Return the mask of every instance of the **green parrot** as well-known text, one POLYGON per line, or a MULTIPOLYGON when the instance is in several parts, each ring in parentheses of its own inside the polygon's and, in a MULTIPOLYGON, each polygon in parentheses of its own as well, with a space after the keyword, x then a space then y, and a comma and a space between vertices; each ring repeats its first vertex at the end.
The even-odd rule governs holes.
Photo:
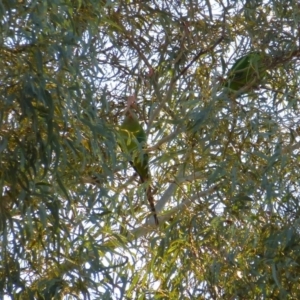
POLYGON ((230 91, 234 91, 235 92, 240 90, 244 88, 246 90, 242 90, 241 94, 248 93, 249 89, 256 86, 260 80, 264 78, 266 74, 266 70, 264 62, 264 54, 257 52, 251 52, 237 60, 228 73, 227 79, 223 85, 225 87, 230 91))
MULTIPOLYGON (((122 140, 120 144, 122 150, 131 156, 131 160, 130 163, 140 178, 141 183, 144 183, 150 180, 149 164, 149 158, 148 153, 143 152, 143 148, 147 141, 146 133, 139 122, 138 118, 134 110, 136 107, 135 96, 129 96, 127 103, 127 108, 125 112, 125 117, 119 131, 122 140)), ((152 212, 155 220, 156 225, 158 225, 158 220, 155 208, 154 201, 150 184, 147 185, 146 191, 146 195, 152 212)))

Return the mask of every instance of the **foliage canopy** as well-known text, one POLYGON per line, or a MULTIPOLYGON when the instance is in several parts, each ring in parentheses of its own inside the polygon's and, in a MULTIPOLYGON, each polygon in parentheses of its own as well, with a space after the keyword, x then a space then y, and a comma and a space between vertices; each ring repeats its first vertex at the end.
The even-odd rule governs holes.
POLYGON ((97 1, 93 0, 17 1, 1 0, 0 5, 0 98, 0 258, 0 295, 13 299, 243 299, 299 299, 300 254, 299 159, 299 103, 300 9, 298 1, 211 1, 207 0, 167 1, 97 1), (139 117, 147 133, 151 175, 160 222, 159 229, 151 223, 143 187, 128 164, 128 157, 117 145, 118 127, 122 121, 126 97, 136 95, 139 102, 139 117), (229 95, 222 90, 228 71, 237 59, 252 51, 263 53, 266 75, 245 93, 229 95))

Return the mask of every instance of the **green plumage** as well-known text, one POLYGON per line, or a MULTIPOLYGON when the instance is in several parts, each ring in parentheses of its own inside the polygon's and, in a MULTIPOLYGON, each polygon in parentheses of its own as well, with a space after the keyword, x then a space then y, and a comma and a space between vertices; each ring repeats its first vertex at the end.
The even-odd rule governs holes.
POLYGON ((149 177, 149 172, 148 163, 149 159, 147 153, 143 153, 142 149, 145 144, 147 139, 146 134, 139 122, 137 116, 132 110, 128 109, 124 120, 120 128, 120 133, 122 140, 121 144, 122 150, 131 156, 131 163, 133 167, 140 177, 142 182, 145 182, 149 177))
MULTIPOLYGON (((145 132, 140 124, 137 116, 131 108, 135 103, 135 97, 129 97, 124 121, 120 127, 119 133, 121 138, 120 145, 122 149, 130 158, 130 162, 132 166, 135 170, 139 176, 142 183, 144 183, 150 179, 149 166, 148 164, 149 160, 148 154, 143 151, 143 147, 146 145, 147 139, 145 132)), ((148 184, 145 189, 146 194, 156 225, 159 224, 155 208, 154 201, 150 184, 148 184)))
POLYGON ((258 81, 262 79, 266 74, 265 64, 263 60, 264 56, 260 53, 256 52, 251 52, 237 60, 228 73, 228 77, 224 84, 224 88, 225 87, 232 91, 238 91, 244 88, 246 90, 241 93, 245 93, 249 91, 249 89, 255 87, 258 83, 258 81))

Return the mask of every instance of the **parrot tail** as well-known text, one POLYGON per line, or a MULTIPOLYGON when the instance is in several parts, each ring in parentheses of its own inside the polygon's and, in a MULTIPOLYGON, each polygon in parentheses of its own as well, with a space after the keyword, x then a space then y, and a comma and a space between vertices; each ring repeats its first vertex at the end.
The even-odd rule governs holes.
MULTIPOLYGON (((151 186, 149 184, 149 186, 145 188, 145 190, 148 202, 149 202, 150 208, 154 218, 155 222, 156 226, 157 225, 158 227, 159 223, 155 207, 154 202, 154 198, 153 198, 151 186)), ((148 181, 149 179, 149 177, 146 177, 146 178, 140 175, 138 171, 134 165, 132 161, 130 161, 131 166, 132 166, 140 178, 141 183, 144 183, 148 181)))
POLYGON ((149 185, 146 190, 146 194, 150 207, 151 210, 155 221, 155 223, 158 227, 159 223, 155 207, 154 202, 154 198, 153 198, 151 186, 149 185))

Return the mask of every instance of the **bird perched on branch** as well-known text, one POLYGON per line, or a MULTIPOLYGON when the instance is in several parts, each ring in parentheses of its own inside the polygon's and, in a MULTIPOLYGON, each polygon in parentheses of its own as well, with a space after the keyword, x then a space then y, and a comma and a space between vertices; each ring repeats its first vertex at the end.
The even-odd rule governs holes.
POLYGON ((138 117, 135 112, 136 108, 136 96, 129 96, 127 102, 127 107, 125 111, 125 117, 119 131, 121 139, 120 145, 123 152, 127 153, 131 158, 130 163, 140 178, 141 183, 146 183, 147 185, 145 189, 147 198, 152 212, 153 214, 156 225, 158 225, 158 220, 155 208, 153 195, 151 187, 149 183, 150 178, 149 165, 149 158, 148 153, 143 152, 143 148, 146 144, 147 140, 146 134, 139 121, 138 117))
POLYGON ((256 87, 260 81, 265 77, 266 73, 266 65, 264 61, 265 56, 261 53, 257 52, 251 52, 243 56, 237 60, 229 71, 227 78, 223 84, 223 86, 227 88, 229 92, 235 92, 239 91, 239 94, 244 94, 248 92, 252 88, 256 87))

